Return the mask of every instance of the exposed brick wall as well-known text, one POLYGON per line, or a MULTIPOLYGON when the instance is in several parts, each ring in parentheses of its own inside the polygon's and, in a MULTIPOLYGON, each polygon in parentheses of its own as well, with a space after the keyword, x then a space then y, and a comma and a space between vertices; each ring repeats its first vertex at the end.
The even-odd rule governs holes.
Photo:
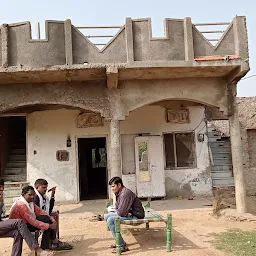
MULTIPOLYGON (((253 138, 248 139, 248 129, 256 129, 256 97, 239 97, 237 100, 238 104, 239 116, 240 125, 241 129, 242 145, 243 149, 243 162, 245 169, 246 188, 249 195, 255 195, 256 193, 256 168, 251 166, 250 161, 249 154, 249 150, 253 150, 256 154, 256 145, 252 145, 254 144, 252 140, 253 138)), ((251 155, 254 153, 250 151, 251 155)), ((251 130, 251 136, 253 132, 251 130)), ((256 138, 254 138, 254 141, 256 141, 256 138)))
POLYGON ((247 132, 248 142, 248 146, 249 162, 249 167, 251 168, 255 168, 256 166, 256 129, 248 129, 247 132))

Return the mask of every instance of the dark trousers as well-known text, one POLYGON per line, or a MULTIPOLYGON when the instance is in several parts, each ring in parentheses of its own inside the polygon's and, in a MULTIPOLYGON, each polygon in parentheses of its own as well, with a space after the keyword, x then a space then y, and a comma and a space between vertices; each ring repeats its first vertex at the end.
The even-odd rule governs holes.
POLYGON ((22 255, 22 251, 23 239, 24 239, 32 251, 39 247, 37 242, 27 227, 22 220, 18 219, 9 219, 11 220, 0 221, 0 238, 12 237, 14 240, 12 250, 12 256, 20 256, 22 255))
MULTIPOLYGON (((45 250, 50 248, 50 242, 56 238, 56 231, 52 229, 49 228, 48 230, 44 230, 42 237, 41 248, 45 250)), ((37 220, 45 223, 52 224, 52 223, 51 219, 47 216, 37 216, 36 218, 37 220)), ((33 232, 40 230, 36 227, 35 227, 28 223, 27 226, 30 231, 33 232)))

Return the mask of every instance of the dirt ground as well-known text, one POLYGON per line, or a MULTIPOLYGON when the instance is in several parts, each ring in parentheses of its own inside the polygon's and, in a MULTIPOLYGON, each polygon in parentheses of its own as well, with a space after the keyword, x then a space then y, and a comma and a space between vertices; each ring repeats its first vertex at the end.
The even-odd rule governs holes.
MULTIPOLYGON (((150 230, 146 230, 144 225, 136 227, 128 226, 123 227, 123 236, 129 246, 130 250, 123 255, 164 255, 215 256, 226 255, 222 252, 215 249, 211 242, 214 238, 214 234, 231 229, 238 228, 242 230, 255 230, 256 223, 252 222, 240 222, 229 220, 224 217, 217 219, 211 215, 212 209, 212 200, 201 198, 195 198, 195 200, 190 201, 186 199, 180 200, 176 199, 166 200, 159 200, 151 202, 151 207, 165 215, 172 212, 173 218, 172 249, 172 253, 165 252, 165 241, 166 237, 164 223, 150 223, 150 230)), ((85 201, 79 204, 73 205, 65 205, 57 207, 61 211, 60 224, 60 235, 62 240, 74 244, 74 250, 67 252, 59 252, 55 255, 70 255, 74 256, 91 255, 113 255, 107 247, 113 240, 110 232, 106 230, 106 225, 104 221, 100 222, 90 222, 89 218, 93 215, 102 213, 106 200, 94 200, 90 201, 85 201)), ((10 256, 12 245, 12 239, 2 239, 0 241, 0 256, 10 256)), ((23 256, 33 255, 25 244, 23 256)))
MULTIPOLYGON (((247 207, 248 213, 250 213, 256 215, 256 197, 254 196, 249 196, 251 197, 247 197, 247 207)), ((234 197, 223 198, 224 202, 225 202, 235 208, 235 197, 234 197)))

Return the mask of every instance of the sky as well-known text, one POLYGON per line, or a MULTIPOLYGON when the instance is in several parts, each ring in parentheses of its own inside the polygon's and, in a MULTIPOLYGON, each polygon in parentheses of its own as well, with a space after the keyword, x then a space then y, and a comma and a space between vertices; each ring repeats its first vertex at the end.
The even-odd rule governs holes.
MULTIPOLYGON (((137 18, 152 18, 152 26, 153 36, 164 36, 164 31, 163 22, 164 18, 179 18, 192 17, 192 23, 223 22, 231 22, 236 15, 247 16, 247 26, 249 38, 250 70, 246 77, 256 75, 256 29, 253 29, 253 24, 256 24, 256 0, 216 0, 212 1, 202 0, 181 0, 177 1, 171 0, 93 0, 89 1, 87 0, 23 0, 0 0, 1 6, 0 24, 5 23, 14 23, 22 21, 31 21, 34 37, 37 21, 41 23, 42 34, 44 30, 44 24, 45 20, 60 20, 71 19, 73 25, 78 26, 109 25, 124 25, 126 17, 137 18)), ((239 82, 238 87, 238 96, 256 96, 256 76, 251 78, 245 79, 239 82)))

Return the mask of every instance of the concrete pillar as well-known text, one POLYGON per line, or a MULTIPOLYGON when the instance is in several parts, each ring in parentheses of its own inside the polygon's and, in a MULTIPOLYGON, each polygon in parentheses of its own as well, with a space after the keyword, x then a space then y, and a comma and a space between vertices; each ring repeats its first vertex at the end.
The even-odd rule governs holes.
MULTIPOLYGON (((110 165, 110 174, 111 178, 115 176, 118 176, 122 178, 122 163, 121 148, 121 144, 120 125, 120 121, 118 120, 111 120, 110 123, 110 154, 107 155, 109 155, 110 165)), ((116 199, 115 195, 112 192, 111 195, 112 193, 113 205, 115 205, 116 199)))
POLYGON ((110 155, 109 153, 110 159, 110 165, 111 171, 110 169, 111 177, 117 176, 121 177, 122 175, 122 171, 121 148, 121 144, 120 125, 120 121, 118 120, 111 120, 110 123, 110 155))
POLYGON ((231 84, 229 90, 229 105, 231 112, 229 117, 230 129, 231 147, 233 167, 235 186, 236 208, 239 213, 244 213, 247 211, 246 206, 246 192, 244 176, 243 160, 242 151, 242 147, 240 129, 240 125, 238 115, 238 109, 236 99, 236 92, 237 88, 236 84, 231 84))

